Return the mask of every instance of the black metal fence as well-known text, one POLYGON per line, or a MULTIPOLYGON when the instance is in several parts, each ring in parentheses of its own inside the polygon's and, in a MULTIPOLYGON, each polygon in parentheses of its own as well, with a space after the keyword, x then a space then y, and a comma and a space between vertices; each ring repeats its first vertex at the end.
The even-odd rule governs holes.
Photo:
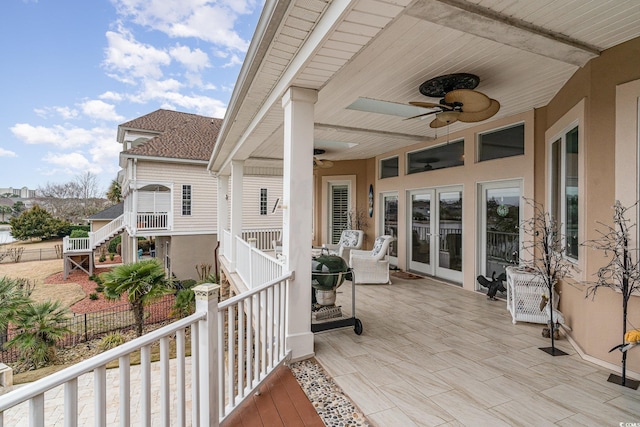
MULTIPOLYGON (((135 327, 135 320, 130 304, 121 304, 110 308, 83 314, 75 314, 67 319, 64 325, 71 331, 59 342, 58 347, 71 347, 77 344, 98 338, 115 331, 126 331, 135 327)), ((171 309, 174 304, 175 295, 167 295, 160 300, 145 307, 145 317, 144 322, 145 326, 156 324, 171 319, 171 309)), ((0 351, 0 362, 5 363, 16 362, 19 358, 19 351, 15 348, 7 348, 3 345, 0 351)), ((8 335, 0 336, 0 345, 11 339, 16 331, 10 331, 8 335)))
POLYGON ((11 263, 33 261, 40 261, 47 260, 62 259, 62 251, 54 248, 48 248, 24 250, 19 254, 13 254, 5 253, 0 246, 0 263, 11 263))

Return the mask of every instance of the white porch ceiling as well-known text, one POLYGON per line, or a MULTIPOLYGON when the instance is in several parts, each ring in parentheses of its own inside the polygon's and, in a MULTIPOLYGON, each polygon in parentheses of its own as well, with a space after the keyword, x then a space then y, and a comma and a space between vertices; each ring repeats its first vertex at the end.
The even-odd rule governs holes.
MULTIPOLYGON (((478 90, 499 101, 502 107, 494 118, 506 117, 546 105, 577 69, 604 50, 640 35, 640 3, 636 0, 510 0, 337 0, 330 2, 318 0, 290 0, 285 11, 280 1, 281 18, 273 19, 261 40, 268 47, 255 70, 235 90, 231 109, 211 162, 212 170, 216 172, 226 168, 231 158, 247 160, 247 165, 276 164, 283 157, 281 96, 290 85, 319 90, 315 113, 315 140, 348 143, 329 149, 321 158, 340 160, 369 158, 398 147, 433 138, 437 133, 428 126, 430 120, 404 120, 400 117, 345 109, 356 100, 362 98, 401 103, 412 101, 439 101, 419 94, 418 88, 425 80, 442 75, 461 72, 477 74, 480 78, 478 90)), ((451 132, 473 125, 458 122, 450 126, 451 132)))

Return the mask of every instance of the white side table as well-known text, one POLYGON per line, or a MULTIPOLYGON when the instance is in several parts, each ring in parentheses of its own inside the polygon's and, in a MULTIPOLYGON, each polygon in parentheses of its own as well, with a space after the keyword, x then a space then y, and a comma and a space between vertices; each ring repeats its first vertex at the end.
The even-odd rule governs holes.
MULTIPOLYGON (((546 324, 548 320, 546 312, 540 310, 540 306, 542 295, 548 295, 548 289, 542 278, 517 267, 511 266, 506 268, 507 284, 507 307, 512 316, 514 325, 518 321, 546 324)), ((557 306, 558 299, 554 298, 557 306)))

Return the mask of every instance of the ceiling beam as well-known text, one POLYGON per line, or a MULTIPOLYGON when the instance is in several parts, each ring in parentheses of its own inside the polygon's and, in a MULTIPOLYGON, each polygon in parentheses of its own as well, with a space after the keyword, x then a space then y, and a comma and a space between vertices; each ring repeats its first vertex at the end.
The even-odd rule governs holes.
POLYGON ((491 9, 473 4, 464 0, 419 0, 408 9, 407 15, 423 20, 454 29, 503 44, 581 67, 600 54, 599 49, 563 35, 510 16, 500 14, 491 9))

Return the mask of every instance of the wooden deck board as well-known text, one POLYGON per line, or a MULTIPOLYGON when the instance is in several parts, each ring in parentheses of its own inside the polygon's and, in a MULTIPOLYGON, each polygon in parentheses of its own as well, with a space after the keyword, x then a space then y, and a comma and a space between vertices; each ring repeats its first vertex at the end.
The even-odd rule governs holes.
POLYGON ((280 366, 260 388, 260 394, 249 397, 242 404, 231 416, 222 423, 220 427, 257 427, 261 426, 270 427, 321 427, 325 425, 287 366, 280 366))

